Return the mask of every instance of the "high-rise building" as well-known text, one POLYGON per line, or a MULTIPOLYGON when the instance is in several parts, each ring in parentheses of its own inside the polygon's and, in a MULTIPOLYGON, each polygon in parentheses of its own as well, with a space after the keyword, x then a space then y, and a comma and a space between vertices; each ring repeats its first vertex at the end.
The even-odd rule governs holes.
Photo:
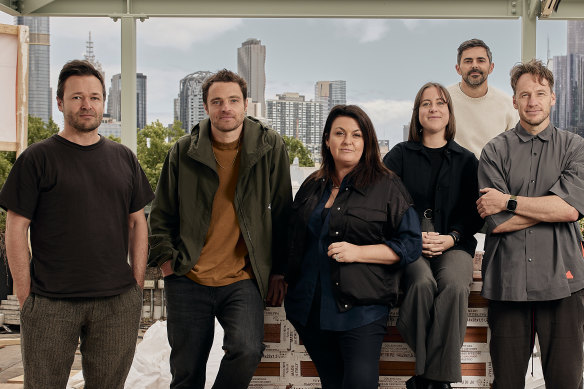
POLYGON ((287 93, 277 95, 277 99, 268 99, 266 102, 266 117, 272 128, 282 135, 298 139, 303 142, 311 153, 315 162, 319 162, 321 137, 324 125, 322 121, 322 112, 324 108, 322 103, 315 101, 305 101, 305 97, 297 93, 287 93))
MULTIPOLYGON (((147 100, 146 94, 147 90, 147 76, 141 73, 136 73, 136 84, 137 128, 142 130, 146 124, 147 100)), ((108 95, 107 112, 113 120, 121 121, 121 91, 122 85, 120 72, 112 76, 110 89, 108 95)))
POLYGON ((15 21, 17 25, 25 25, 29 27, 29 57, 28 80, 28 115, 35 116, 40 118, 47 123, 52 116, 52 104, 53 98, 50 86, 50 26, 48 17, 17 16, 15 21))
POLYGON ((554 90, 556 97, 556 105, 552 108, 551 117, 552 123, 556 126, 584 136, 584 21, 580 20, 567 20, 567 29, 568 51, 566 56, 554 56, 552 69, 554 74, 554 90))
POLYGON ((265 110, 265 90, 266 80, 265 71, 266 47, 262 45, 260 40, 256 39, 247 39, 238 50, 238 74, 246 80, 248 89, 248 96, 244 96, 252 99, 253 103, 261 103, 263 113, 265 110))
POLYGON ((190 131, 200 120, 204 119, 208 116, 205 111, 202 96, 202 85, 206 78, 212 75, 213 73, 206 71, 198 71, 188 75, 180 80, 179 95, 179 104, 180 108, 179 113, 179 119, 182 124, 182 128, 186 131, 190 131))
POLYGON ((317 81, 315 85, 315 101, 321 102, 324 106, 323 115, 323 126, 326 122, 326 119, 333 106, 340 104, 346 104, 346 81, 342 80, 336 80, 334 81, 317 81))
POLYGON ((335 105, 342 104, 346 104, 346 81, 342 80, 336 80, 330 82, 329 89, 330 87, 329 94, 329 112, 335 105))
POLYGON ((567 54, 579 54, 584 55, 584 20, 569 20, 567 23, 567 54))
POLYGON ((330 85, 331 81, 317 81, 315 85, 315 98, 314 100, 322 104, 323 108, 322 113, 322 119, 323 127, 326 122, 326 119, 330 110, 329 107, 330 85))

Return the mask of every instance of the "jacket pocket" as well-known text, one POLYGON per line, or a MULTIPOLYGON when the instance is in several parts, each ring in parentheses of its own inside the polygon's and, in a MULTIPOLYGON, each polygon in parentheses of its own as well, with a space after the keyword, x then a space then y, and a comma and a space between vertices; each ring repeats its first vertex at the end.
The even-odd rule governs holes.
POLYGON ((378 304, 392 306, 397 302, 402 271, 399 266, 361 263, 350 263, 348 264, 340 264, 339 273, 339 281, 334 285, 337 287, 338 299, 342 306, 367 305, 378 304))
POLYGON ((343 238, 348 242, 359 245, 375 244, 380 243, 384 240, 383 230, 387 220, 387 214, 385 211, 373 208, 359 207, 351 207, 346 210, 345 215, 345 221, 343 238))

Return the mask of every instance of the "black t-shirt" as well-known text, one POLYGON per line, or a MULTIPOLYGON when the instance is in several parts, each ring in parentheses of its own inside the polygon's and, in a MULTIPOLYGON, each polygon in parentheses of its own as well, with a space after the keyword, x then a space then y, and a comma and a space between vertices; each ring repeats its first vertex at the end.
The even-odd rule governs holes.
POLYGON ((435 201, 436 187, 438 181, 438 177, 444 158, 444 153, 447 145, 439 148, 430 148, 423 146, 424 149, 427 153, 431 163, 431 172, 430 176, 431 180, 426 199, 426 203, 423 209, 434 209, 435 205, 435 201))
POLYGON ((126 147, 103 137, 95 145, 83 146, 71 142, 55 134, 50 138, 30 146, 16 161, 0 193, 0 206, 31 220, 30 233, 32 251, 31 272, 31 292, 50 297, 92 297, 117 295, 130 289, 135 283, 132 272, 127 260, 129 234, 128 215, 141 209, 152 200, 154 196, 146 177, 133 153, 126 147))

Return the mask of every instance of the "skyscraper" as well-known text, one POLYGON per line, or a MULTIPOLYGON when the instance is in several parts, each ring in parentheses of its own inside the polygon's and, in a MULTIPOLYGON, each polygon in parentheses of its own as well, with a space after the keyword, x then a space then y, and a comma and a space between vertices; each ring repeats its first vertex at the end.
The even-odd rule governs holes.
POLYGON ((202 85, 205 79, 214 73, 207 71, 198 71, 186 76, 180 80, 179 95, 179 104, 180 108, 179 113, 179 119, 182 123, 182 128, 186 131, 190 131, 194 125, 208 116, 205 111, 202 96, 202 85))
POLYGON ((29 27, 29 58, 28 81, 28 115, 41 118, 44 122, 48 122, 52 115, 52 102, 53 98, 50 86, 50 36, 49 17, 16 16, 16 25, 25 25, 29 27))
POLYGON ((265 70, 266 48, 259 39, 247 39, 238 50, 238 74, 246 80, 248 89, 248 96, 243 96, 251 98, 254 103, 260 103, 262 106, 262 112, 265 112, 265 87, 266 83, 265 70))
MULTIPOLYGON (((136 80, 137 126, 138 129, 143 129, 146 124, 147 100, 146 94, 147 90, 147 76, 141 73, 137 73, 136 76, 137 82, 136 80)), ((121 114, 121 90, 122 86, 121 77, 119 73, 112 76, 110 89, 108 95, 107 112, 113 120, 122 121, 121 114)))
POLYGON ((584 136, 584 21, 580 20, 567 20, 567 45, 568 51, 566 56, 555 56, 553 59, 554 87, 554 91, 556 95, 556 103, 552 110, 551 115, 552 123, 556 126, 584 136))
POLYGON ((569 20, 567 23, 567 54, 579 54, 584 55, 584 20, 569 20))
POLYGON ((315 101, 322 103, 324 107, 323 112, 323 126, 326 121, 326 118, 333 106, 340 104, 346 104, 346 80, 336 80, 334 81, 317 81, 315 85, 315 101))
POLYGON ((267 111, 266 116, 272 128, 282 135, 298 139, 303 142, 311 153, 315 161, 319 162, 321 137, 324 125, 322 121, 322 112, 324 108, 322 103, 315 101, 305 101, 305 97, 297 93, 291 93, 290 92, 277 95, 277 99, 268 99, 266 102, 267 111))

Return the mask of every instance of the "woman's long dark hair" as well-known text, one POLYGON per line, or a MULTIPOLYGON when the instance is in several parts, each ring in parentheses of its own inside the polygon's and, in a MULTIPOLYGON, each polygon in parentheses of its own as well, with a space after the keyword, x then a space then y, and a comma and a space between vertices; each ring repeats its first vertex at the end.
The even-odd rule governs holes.
POLYGON ((321 150, 321 154, 323 159, 321 167, 313 176, 316 179, 322 178, 331 179, 335 174, 335 163, 332 155, 326 143, 329 138, 334 120, 339 117, 349 117, 354 119, 357 123, 362 133, 364 146, 362 155, 358 164, 351 172, 350 175, 353 185, 360 187, 364 187, 377 181, 383 175, 392 174, 383 164, 381 160, 378 142, 373 124, 367 114, 359 107, 355 105, 336 105, 331 110, 327 118, 322 137, 321 150))

